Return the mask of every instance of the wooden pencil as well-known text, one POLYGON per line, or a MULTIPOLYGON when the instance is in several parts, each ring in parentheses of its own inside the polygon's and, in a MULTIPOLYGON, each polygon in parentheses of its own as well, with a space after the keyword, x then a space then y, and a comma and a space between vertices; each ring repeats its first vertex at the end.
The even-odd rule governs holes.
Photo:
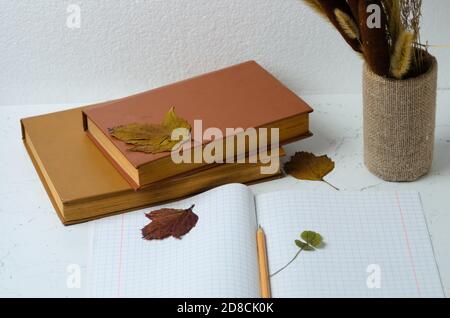
POLYGON ((257 232, 257 241, 258 257, 260 276, 261 298, 271 298, 270 281, 268 265, 267 256, 266 242, 265 238, 265 234, 262 228, 259 225, 257 232))

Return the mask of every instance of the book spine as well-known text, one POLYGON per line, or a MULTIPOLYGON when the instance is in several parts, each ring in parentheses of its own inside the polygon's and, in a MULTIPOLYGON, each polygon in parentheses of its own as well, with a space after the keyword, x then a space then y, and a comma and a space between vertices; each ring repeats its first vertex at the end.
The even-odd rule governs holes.
POLYGON ((108 152, 104 150, 100 143, 92 136, 88 130, 85 130, 87 135, 89 138, 96 146, 100 151, 108 160, 121 175, 129 184, 132 188, 136 191, 140 190, 141 187, 136 183, 135 183, 133 179, 129 177, 129 176, 115 161, 108 153, 108 152))

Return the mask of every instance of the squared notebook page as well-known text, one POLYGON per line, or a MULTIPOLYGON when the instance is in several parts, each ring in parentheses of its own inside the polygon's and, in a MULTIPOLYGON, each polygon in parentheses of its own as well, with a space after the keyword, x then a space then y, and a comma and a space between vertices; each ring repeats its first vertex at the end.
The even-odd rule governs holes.
POLYGON ((302 252, 296 260, 284 271, 271 278, 272 296, 278 297, 443 297, 443 291, 420 199, 418 193, 399 193, 367 192, 363 193, 311 192, 286 191, 259 195, 256 199, 258 220, 266 232, 270 273, 274 273, 292 259, 298 250, 294 240, 299 238, 300 233, 306 230, 317 231, 323 235, 325 243, 324 248, 311 252, 302 252))
POLYGON ((91 297, 151 297, 160 298, 229 297, 260 297, 256 241, 255 236, 257 226, 254 205, 254 198, 250 190, 244 185, 233 184, 221 187, 191 198, 162 206, 102 219, 92 222, 92 238, 91 259, 89 267, 89 293, 91 297), (187 208, 195 203, 194 211, 199 217, 197 225, 180 240, 173 238, 149 241, 143 240, 140 231, 149 221, 143 214, 162 207, 175 208, 187 208))

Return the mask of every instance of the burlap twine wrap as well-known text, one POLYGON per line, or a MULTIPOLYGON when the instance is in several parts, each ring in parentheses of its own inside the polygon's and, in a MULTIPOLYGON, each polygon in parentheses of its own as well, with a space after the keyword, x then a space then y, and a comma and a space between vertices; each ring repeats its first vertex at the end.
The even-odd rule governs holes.
POLYGON ((416 180, 430 171, 432 163, 434 143, 436 108, 437 82, 437 74, 438 66, 435 58, 430 56, 431 66, 426 73, 418 77, 405 80, 396 80, 384 78, 374 74, 365 64, 363 74, 364 129, 364 161, 370 172, 386 181, 404 182, 416 180))

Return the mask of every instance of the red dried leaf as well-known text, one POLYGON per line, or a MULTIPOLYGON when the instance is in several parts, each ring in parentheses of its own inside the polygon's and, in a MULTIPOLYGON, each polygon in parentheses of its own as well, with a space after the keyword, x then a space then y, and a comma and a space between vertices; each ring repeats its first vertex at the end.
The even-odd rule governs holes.
POLYGON ((161 240, 172 236, 179 239, 190 231, 197 224, 198 216, 193 211, 194 205, 187 209, 171 209, 167 208, 156 210, 146 214, 146 217, 152 221, 141 230, 143 238, 147 240, 161 240))

